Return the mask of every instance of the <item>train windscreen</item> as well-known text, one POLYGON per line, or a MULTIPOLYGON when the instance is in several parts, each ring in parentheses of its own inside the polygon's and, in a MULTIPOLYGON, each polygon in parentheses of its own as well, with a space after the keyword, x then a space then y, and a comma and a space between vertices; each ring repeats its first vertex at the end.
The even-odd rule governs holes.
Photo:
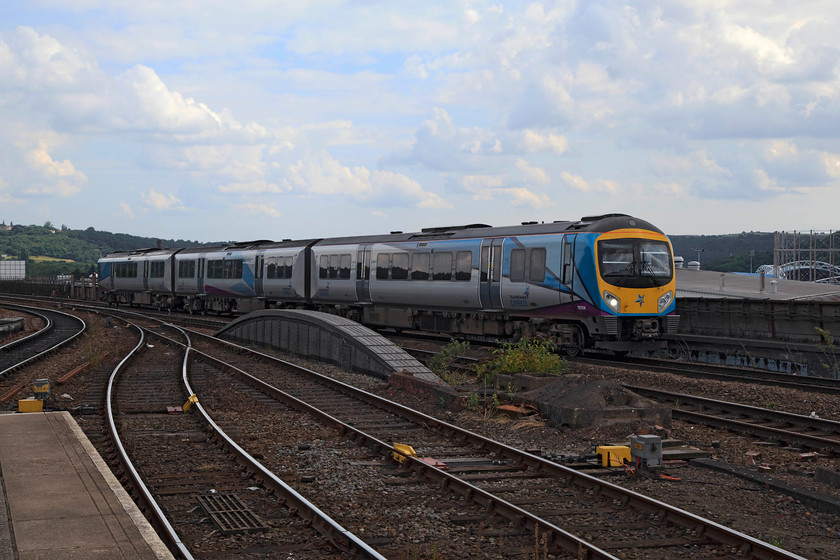
POLYGON ((673 276, 673 263, 669 245, 663 241, 640 239, 612 239, 598 242, 599 265, 601 277, 610 284, 621 287, 639 288, 658 287, 669 283, 673 276))

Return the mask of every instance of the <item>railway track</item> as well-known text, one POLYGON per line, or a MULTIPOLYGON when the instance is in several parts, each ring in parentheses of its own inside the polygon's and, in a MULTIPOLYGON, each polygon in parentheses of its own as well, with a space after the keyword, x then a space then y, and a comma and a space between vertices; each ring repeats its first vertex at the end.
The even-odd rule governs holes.
MULTIPOLYGON (((517 462, 496 449, 473 443, 465 450, 461 450, 460 435, 448 443, 430 444, 428 448, 438 445, 443 451, 432 456, 452 465, 448 472, 434 467, 411 457, 406 458, 403 471, 414 474, 412 481, 433 480, 424 492, 431 493, 440 488, 446 488, 438 508, 448 507, 460 511, 472 503, 471 513, 451 514, 448 519, 456 523, 480 525, 479 538, 495 537, 512 543, 518 537, 534 541, 536 532, 547 548, 558 553, 565 551, 574 557, 580 549, 580 543, 574 552, 570 544, 562 545, 565 530, 573 537, 591 530, 595 537, 612 543, 614 547, 603 550, 608 556, 594 555, 596 546, 585 557, 636 558, 646 557, 679 558, 681 552, 692 550, 698 555, 715 554, 757 558, 799 558, 794 555, 769 556, 754 552, 755 543, 740 545, 716 537, 714 529, 704 529, 694 520, 693 528, 684 535, 677 535, 669 545, 667 539, 650 539, 651 534, 664 527, 665 532, 681 525, 670 520, 671 514, 659 514, 665 521, 653 514, 653 521, 624 521, 625 525, 609 528, 602 518, 626 518, 627 512, 640 507, 628 500, 613 497, 598 484, 582 491, 598 498, 600 502, 584 504, 579 497, 568 496, 568 507, 564 509, 538 492, 553 488, 555 493, 562 483, 577 491, 578 485, 574 478, 567 481, 561 476, 544 474, 540 463, 517 462), (538 484, 525 491, 529 496, 522 499, 518 482, 529 477, 543 481, 543 488, 538 484), (545 512, 555 512, 564 522, 557 524, 559 532, 540 522, 549 517, 545 512), (471 485, 459 491, 457 481, 439 477, 441 473, 455 476, 471 485), (538 509, 533 530, 521 514, 538 509), (626 536, 636 529, 642 537, 634 540, 626 536), (519 509, 508 509, 507 498, 511 498, 509 503, 519 509), (483 517, 485 511, 495 516, 483 517)), ((379 420, 367 416, 363 409, 348 409, 349 421, 345 432, 355 434, 354 441, 367 441, 365 449, 375 449, 377 454, 389 454, 392 449, 391 442, 404 441, 407 434, 423 434, 422 425, 429 421, 423 419, 413 427, 400 416, 379 420), (360 427, 373 434, 362 435, 360 427), (359 425, 363 417, 368 426, 359 425), (348 425, 355 420, 356 426, 348 425)), ((259 370, 259 364, 253 364, 246 354, 235 354, 229 359, 251 370, 259 370)), ((426 450, 426 442, 418 437, 416 447, 422 456, 426 450)), ((388 466, 375 466, 376 470, 392 470, 390 460, 388 466)), ((243 432, 234 418, 230 426, 243 432)), ((332 398, 328 396, 323 407, 327 409, 332 398)), ((344 406, 333 403, 339 413, 344 406)), ((366 462, 363 454, 356 462, 366 462)), ((348 478, 362 477, 351 473, 348 478)), ((205 366, 195 365, 196 371, 205 366)))
POLYGON ((45 323, 44 327, 31 335, 16 339, 9 343, 0 347, 0 377, 36 361, 42 359, 73 341, 84 333, 86 326, 85 322, 74 316, 60 311, 4 304, 4 308, 15 310, 40 317, 45 323))
POLYGON ((262 390, 310 411, 356 440, 386 456, 394 452, 392 443, 407 443, 427 458, 404 455, 401 462, 418 477, 428 481, 448 494, 459 496, 464 503, 481 506, 489 517, 480 521, 490 526, 492 516, 506 520, 510 537, 521 531, 546 535, 546 545, 550 551, 577 554, 585 550, 584 558, 607 558, 679 558, 699 554, 725 557, 735 551, 743 558, 797 558, 788 553, 699 517, 603 481, 445 423, 392 402, 273 358, 226 344, 227 352, 219 351, 219 341, 203 337, 194 344, 208 355, 230 354, 223 360, 238 363, 236 371, 241 378, 258 384, 262 390), (245 374, 245 368, 261 378, 261 382, 245 374))
POLYGON ((711 365, 645 358, 625 357, 613 357, 607 358, 583 357, 568 359, 577 363, 607 367, 619 367, 631 369, 651 371, 660 371, 682 375, 687 377, 751 383, 815 391, 830 394, 840 394, 840 380, 831 378, 796 375, 784 373, 753 369, 711 365))
POLYGON ((382 558, 266 471, 223 433, 202 410, 198 403, 193 404, 200 414, 181 414, 180 404, 188 398, 190 387, 184 383, 188 337, 182 341, 183 349, 170 341, 184 334, 170 327, 144 326, 140 341, 129 359, 123 360, 109 381, 107 402, 109 434, 134 495, 138 496, 172 550, 184 558, 202 557, 233 558, 246 554, 251 558, 273 558, 293 552, 301 558, 382 558))
MULTIPOLYGON (((627 389, 646 397, 673 405, 672 418, 695 424, 700 424, 762 439, 779 445, 809 449, 840 455, 840 422, 707 398, 626 384, 621 384, 627 389)), ((684 375, 745 383, 759 382, 765 384, 790 388, 812 390, 833 394, 836 380, 823 378, 811 378, 779 373, 744 370, 680 364, 674 365, 660 360, 632 359, 628 362, 639 369, 646 369, 650 366, 659 371, 684 375), (750 372, 746 378, 738 374, 742 371, 750 372)), ((425 360, 434 355, 433 351, 403 348, 419 359, 425 360)), ((586 358, 574 360, 592 365, 615 365, 614 361, 586 358)), ((474 358, 458 357, 452 366, 468 368, 475 362, 474 358)), ((624 364, 626 359, 618 359, 619 364, 624 364)))
POLYGON ((662 402, 667 402, 673 405, 672 418, 696 424, 702 424, 764 439, 781 445, 801 447, 840 455, 840 422, 809 416, 798 415, 774 410, 643 387, 624 385, 624 387, 640 395, 662 402))

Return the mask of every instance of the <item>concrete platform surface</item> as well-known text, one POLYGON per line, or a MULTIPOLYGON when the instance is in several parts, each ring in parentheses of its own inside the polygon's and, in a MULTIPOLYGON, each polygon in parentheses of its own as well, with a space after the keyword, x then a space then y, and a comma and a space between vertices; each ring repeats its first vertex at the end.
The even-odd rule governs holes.
POLYGON ((0 560, 19 558, 23 560, 48 559, 172 559, 171 554, 131 499, 113 475, 69 413, 0 414, 0 560))
POLYGON ((700 270, 676 269, 676 298, 713 298, 717 299, 734 298, 785 301, 801 300, 840 301, 840 286, 834 285, 783 279, 776 280, 775 289, 771 283, 772 278, 765 278, 764 288, 762 292, 760 277, 755 275, 716 272, 700 270))

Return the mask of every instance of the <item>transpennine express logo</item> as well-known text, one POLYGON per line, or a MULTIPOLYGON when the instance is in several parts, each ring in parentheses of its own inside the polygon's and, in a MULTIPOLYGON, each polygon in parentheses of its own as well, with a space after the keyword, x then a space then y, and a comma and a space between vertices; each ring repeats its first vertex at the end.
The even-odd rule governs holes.
POLYGON ((644 302, 644 294, 640 294, 635 302, 639 304, 640 308, 643 306, 644 302))

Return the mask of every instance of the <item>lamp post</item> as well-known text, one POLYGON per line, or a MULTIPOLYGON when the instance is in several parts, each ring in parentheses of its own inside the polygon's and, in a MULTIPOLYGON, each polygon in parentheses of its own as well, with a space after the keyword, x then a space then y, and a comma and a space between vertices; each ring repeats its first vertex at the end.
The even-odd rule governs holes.
POLYGON ((697 257, 696 259, 699 264, 700 258, 700 253, 705 251, 705 249, 703 248, 692 248, 691 250, 696 252, 697 253, 697 257))

